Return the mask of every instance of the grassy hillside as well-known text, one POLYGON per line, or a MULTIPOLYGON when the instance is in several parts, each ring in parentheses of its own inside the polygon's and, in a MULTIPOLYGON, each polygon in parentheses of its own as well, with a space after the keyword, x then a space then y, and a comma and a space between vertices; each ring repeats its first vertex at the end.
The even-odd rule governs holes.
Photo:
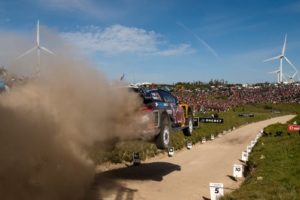
MULTIPOLYGON (((287 124, 275 124, 265 128, 266 135, 261 138, 252 153, 247 164, 250 170, 248 175, 240 188, 232 193, 224 197, 223 200, 244 199, 242 200, 253 199, 278 199, 287 200, 285 199, 293 200, 300 199, 300 132, 295 132, 287 133, 287 124), (282 131, 281 136, 276 135, 276 131, 282 131)), ((292 119, 289 123, 296 121, 300 124, 300 114, 296 118, 292 119)))
MULTIPOLYGON (((300 110, 300 104, 274 104, 270 105, 260 104, 252 104, 239 107, 226 112, 218 113, 220 118, 224 118, 224 124, 200 124, 200 127, 196 128, 193 133, 192 137, 187 137, 183 135, 181 131, 179 131, 171 135, 171 144, 176 150, 181 149, 185 147, 187 141, 191 141, 194 143, 201 141, 202 137, 210 138, 211 133, 212 134, 216 135, 223 132, 242 125, 245 124, 263 120, 285 114, 291 113, 295 113, 300 110), (253 113, 256 117, 239 117, 238 114, 241 113, 253 113)), ((152 157, 160 153, 164 153, 167 151, 160 150, 156 148, 155 144, 141 141, 124 141, 118 143, 113 147, 103 149, 103 144, 95 144, 93 148, 91 148, 90 152, 90 156, 96 164, 107 161, 115 163, 120 163, 124 161, 130 162, 132 159, 132 152, 140 152, 142 159, 146 159, 148 157, 152 157)), ((204 114, 197 114, 197 116, 204 117, 209 116, 213 113, 208 113, 204 114)))

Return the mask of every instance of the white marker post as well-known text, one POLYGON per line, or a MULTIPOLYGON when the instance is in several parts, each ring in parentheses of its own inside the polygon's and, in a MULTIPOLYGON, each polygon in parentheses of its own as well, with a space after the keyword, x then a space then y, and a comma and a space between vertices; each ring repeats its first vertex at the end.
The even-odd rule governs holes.
POLYGON ((171 158, 174 154, 174 147, 170 147, 168 150, 168 154, 171 158))
POLYGON ((224 188, 223 183, 211 183, 209 184, 210 190, 210 192, 211 200, 217 200, 221 197, 224 196, 224 188))
POLYGON ((202 137, 202 144, 206 143, 206 138, 204 137, 202 137))
POLYGON ((211 134, 211 140, 214 140, 215 139, 214 134, 211 134))
POLYGON ((261 135, 262 134, 264 130, 262 128, 260 131, 261 135))
POLYGON ((250 144, 249 146, 248 144, 247 149, 248 154, 250 154, 252 150, 252 148, 250 144))
POLYGON ((240 178, 244 177, 243 176, 243 166, 238 164, 234 164, 233 167, 233 177, 240 178))
POLYGON ((140 154, 138 152, 134 152, 136 153, 133 153, 133 165, 140 165, 141 163, 140 154))
POLYGON ((187 144, 187 149, 192 149, 192 142, 188 141, 187 144))
POLYGON ((256 142, 256 140, 252 140, 251 143, 251 147, 253 148, 255 146, 256 142))
POLYGON ((257 138, 260 138, 262 135, 262 133, 258 133, 257 136, 257 138))
POLYGON ((241 160, 245 162, 249 161, 248 160, 248 152, 247 151, 243 151, 242 153, 242 157, 241 160))

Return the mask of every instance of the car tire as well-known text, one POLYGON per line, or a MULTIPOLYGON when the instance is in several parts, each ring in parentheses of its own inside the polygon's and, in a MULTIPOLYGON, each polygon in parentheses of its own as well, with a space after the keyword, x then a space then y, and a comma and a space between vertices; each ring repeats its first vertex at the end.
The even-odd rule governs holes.
POLYGON ((184 128, 183 131, 184 135, 187 136, 191 136, 193 132, 193 118, 189 117, 188 120, 188 127, 184 128))
POLYGON ((158 135, 156 139, 156 144, 157 148, 161 149, 165 149, 169 147, 170 139, 170 124, 169 119, 167 115, 162 115, 160 126, 160 130, 158 135))

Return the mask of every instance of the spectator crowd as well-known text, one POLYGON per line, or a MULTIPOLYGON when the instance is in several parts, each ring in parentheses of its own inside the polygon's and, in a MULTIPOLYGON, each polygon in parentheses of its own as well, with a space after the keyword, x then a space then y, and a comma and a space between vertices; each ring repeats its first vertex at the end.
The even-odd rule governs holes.
POLYGON ((241 105, 251 103, 300 103, 300 83, 292 83, 290 84, 269 84, 257 86, 248 86, 232 85, 228 86, 224 85, 215 87, 213 86, 209 88, 203 89, 198 88, 194 89, 185 89, 181 88, 173 90, 173 94, 178 97, 179 102, 186 103, 192 106, 195 111, 225 111, 231 108, 241 105))

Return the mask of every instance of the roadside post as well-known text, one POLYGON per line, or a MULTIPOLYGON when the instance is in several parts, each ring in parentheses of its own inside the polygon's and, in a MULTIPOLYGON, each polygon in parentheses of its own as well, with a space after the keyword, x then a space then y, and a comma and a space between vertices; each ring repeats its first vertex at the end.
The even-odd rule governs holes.
POLYGON ((133 155, 133 165, 137 165, 136 166, 141 164, 141 161, 139 152, 134 152, 133 155))
POLYGON ((256 143, 256 140, 252 140, 251 143, 250 147, 251 145, 252 149, 255 145, 256 143))
POLYGON ((175 156, 174 155, 174 147, 170 147, 169 149, 168 147, 168 153, 169 157, 175 156))
POLYGON ((187 149, 190 149, 188 150, 192 149, 192 143, 193 142, 189 141, 187 143, 187 149))
POLYGON ((206 138, 204 137, 202 137, 202 144, 206 143, 206 138))
POLYGON ((242 178, 243 176, 243 166, 239 164, 234 164, 233 167, 233 177, 238 178, 242 178))
POLYGON ((247 162, 248 160, 248 152, 247 151, 243 151, 242 154, 242 158, 240 159, 244 162, 247 162))
POLYGON ((250 144, 249 146, 248 144, 247 149, 248 154, 250 154, 252 150, 252 148, 250 144))

